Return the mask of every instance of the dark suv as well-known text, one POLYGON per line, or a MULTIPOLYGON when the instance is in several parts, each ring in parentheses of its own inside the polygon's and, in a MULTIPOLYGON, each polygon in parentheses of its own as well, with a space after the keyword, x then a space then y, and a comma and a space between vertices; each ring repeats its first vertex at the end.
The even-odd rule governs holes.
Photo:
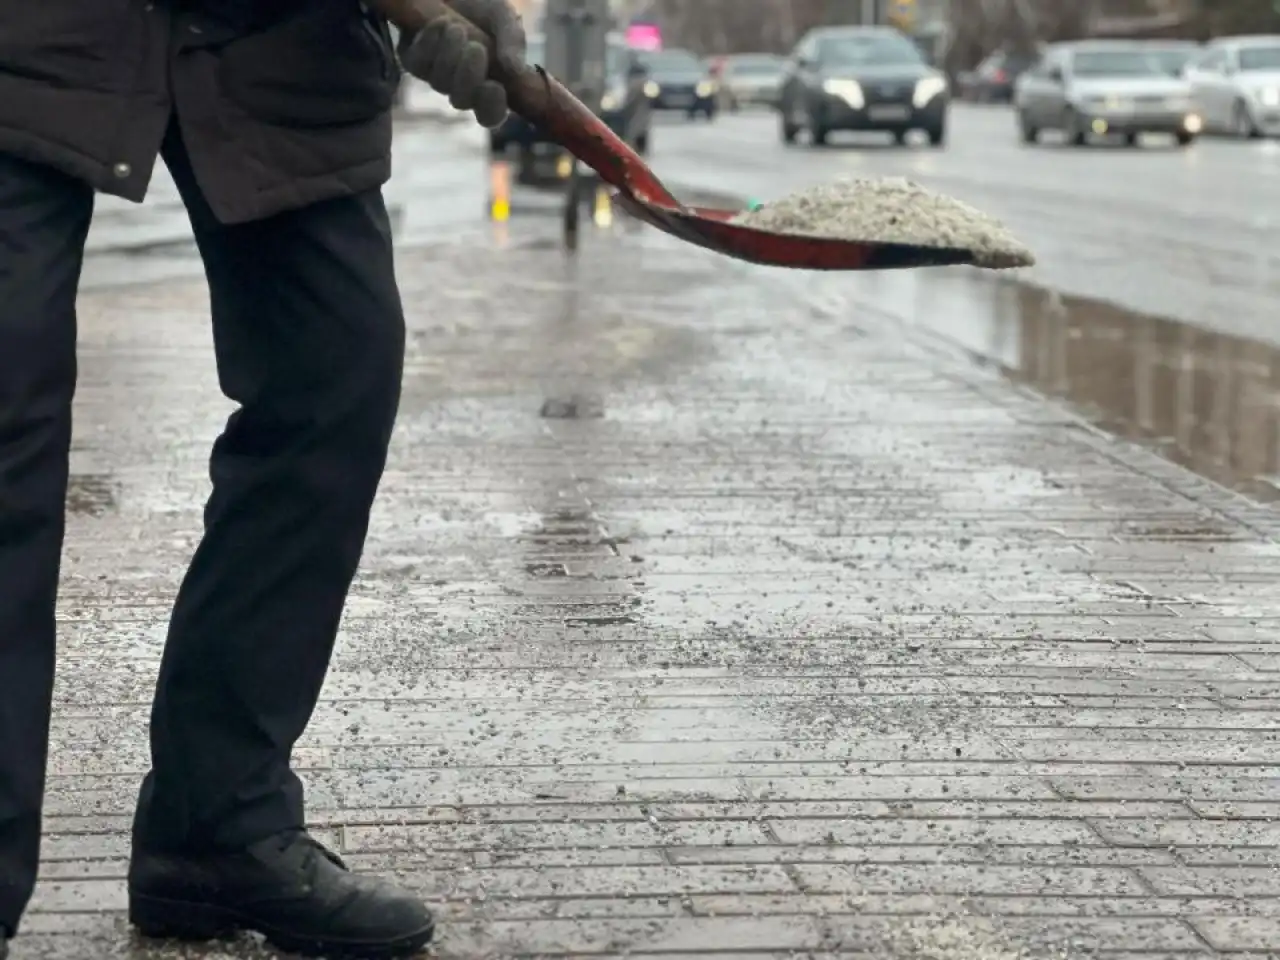
POLYGON ((779 108, 781 137, 787 143, 793 143, 801 130, 808 130, 814 144, 824 144, 833 131, 883 131, 891 133, 900 145, 912 129, 925 131, 933 147, 945 143, 949 96, 947 77, 927 63, 919 47, 896 29, 885 27, 827 27, 810 30, 795 48, 782 83, 779 108))
MULTIPOLYGON (((614 132, 640 153, 647 153, 650 139, 651 105, 645 91, 647 72, 621 37, 610 36, 608 43, 606 69, 606 90, 596 112, 614 132)), ((547 143, 548 139, 525 120, 512 113, 502 125, 490 132, 490 148, 493 153, 502 153, 510 146, 530 148, 539 143, 547 143)), ((528 38, 527 55, 530 64, 540 64, 545 55, 545 38, 539 34, 528 38)))
POLYGON ((646 93, 654 109, 668 111, 677 110, 683 112, 691 119, 701 116, 713 120, 717 111, 718 87, 709 65, 689 50, 677 48, 667 48, 655 51, 638 51, 637 55, 648 72, 646 87, 646 93))

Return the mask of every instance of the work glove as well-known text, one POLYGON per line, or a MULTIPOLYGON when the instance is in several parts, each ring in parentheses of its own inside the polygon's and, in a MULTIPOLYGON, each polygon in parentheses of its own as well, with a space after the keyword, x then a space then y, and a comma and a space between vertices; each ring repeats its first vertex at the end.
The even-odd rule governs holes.
MULTIPOLYGON (((441 16, 412 35, 401 39, 399 54, 405 70, 427 83, 438 92, 447 95, 454 109, 473 112, 481 126, 496 128, 505 120, 509 108, 505 92, 500 84, 489 78, 492 65, 484 46, 469 39, 465 28, 452 17, 441 16)), ((521 18, 507 0, 446 0, 451 8, 493 38, 499 67, 506 72, 515 73, 525 66, 526 38, 521 18)))

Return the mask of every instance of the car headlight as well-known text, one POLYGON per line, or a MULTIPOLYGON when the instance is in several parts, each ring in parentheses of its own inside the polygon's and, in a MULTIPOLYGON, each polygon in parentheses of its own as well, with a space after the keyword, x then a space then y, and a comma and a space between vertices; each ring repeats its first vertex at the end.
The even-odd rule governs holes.
POLYGON ((1256 98, 1261 105, 1268 107, 1273 107, 1280 106, 1280 88, 1272 88, 1262 88, 1255 91, 1256 98))
POLYGON ((865 104, 864 94, 861 85, 856 81, 848 79, 828 79, 823 82, 823 90, 830 95, 841 98, 851 107, 855 109, 861 109, 865 104))
POLYGON ((918 109, 925 107, 930 101, 946 91, 947 87, 945 79, 939 76, 928 76, 919 80, 916 84, 913 96, 913 105, 918 109))
POLYGON ((625 100, 625 94, 619 90, 615 89, 606 92, 603 97, 601 102, 601 106, 604 111, 611 111, 619 109, 623 104, 625 100))
POLYGON ((657 82, 653 81, 649 81, 645 83, 644 90, 645 95, 650 98, 657 98, 661 92, 661 88, 657 82))
POLYGON ((717 89, 715 83, 711 81, 702 81, 696 85, 696 93, 698 97, 706 98, 715 94, 717 89))

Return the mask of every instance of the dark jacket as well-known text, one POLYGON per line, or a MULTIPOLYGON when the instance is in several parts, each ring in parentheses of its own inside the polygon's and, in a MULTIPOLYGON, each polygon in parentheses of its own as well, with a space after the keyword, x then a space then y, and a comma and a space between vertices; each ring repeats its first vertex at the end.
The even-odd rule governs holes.
POLYGON ((332 197, 368 190, 385 182, 390 175, 391 107, 400 75, 386 24, 355 0, 0 0, 0 152, 46 163, 85 180, 100 190, 140 202, 151 177, 163 134, 172 114, 178 118, 200 185, 219 220, 229 223, 248 221, 332 197))

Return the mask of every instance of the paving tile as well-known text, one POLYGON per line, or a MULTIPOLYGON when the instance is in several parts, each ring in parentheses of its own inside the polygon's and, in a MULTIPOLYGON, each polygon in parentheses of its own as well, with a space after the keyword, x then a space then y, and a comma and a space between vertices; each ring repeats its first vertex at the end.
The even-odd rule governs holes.
POLYGON ((1280 938, 1280 917, 1245 917, 1229 916, 1193 917, 1190 923, 1215 949, 1226 952, 1258 951, 1273 955, 1280 938))
MULTIPOLYGON (((743 271, 644 235, 596 238, 571 268, 535 229, 501 247, 477 231, 402 256, 410 344, 400 425, 322 704, 296 755, 316 832, 360 870, 401 880, 440 908, 440 956, 936 958, 943 943, 980 957, 1263 960, 1279 944, 1280 782, 1280 551, 1267 517, 1190 474, 1078 427, 1032 395, 920 344, 913 333, 870 315, 850 337, 846 318, 811 306, 826 280, 743 271), (603 418, 553 421, 537 416, 545 398, 566 391, 598 395, 603 418)), ((208 447, 230 406, 217 394, 201 283, 179 279, 85 294, 62 632, 43 882, 13 960, 268 958, 252 939, 195 952, 133 942, 121 917, 129 815, 147 758, 145 725, 169 607, 198 532, 208 447)))

